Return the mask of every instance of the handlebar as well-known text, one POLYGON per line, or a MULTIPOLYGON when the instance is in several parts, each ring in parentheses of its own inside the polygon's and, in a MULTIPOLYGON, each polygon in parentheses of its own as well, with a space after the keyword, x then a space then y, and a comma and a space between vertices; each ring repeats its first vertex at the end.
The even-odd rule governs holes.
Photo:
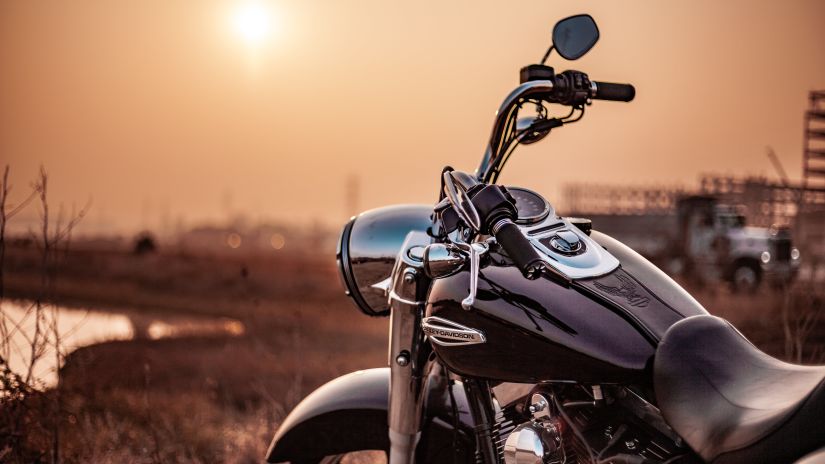
POLYGON ((591 96, 592 99, 615 101, 629 102, 633 100, 635 96, 635 87, 629 84, 625 84, 602 82, 592 81, 593 89, 591 96))
MULTIPOLYGON (((550 67, 549 72, 535 73, 526 72, 522 79, 522 83, 507 96, 499 108, 488 144, 480 165, 476 172, 476 178, 482 182, 489 182, 497 168, 497 164, 502 156, 503 142, 511 114, 526 100, 535 99, 570 106, 582 106, 593 100, 603 100, 629 102, 635 98, 635 88, 629 84, 625 84, 591 81, 586 73, 570 70, 555 75, 550 67)), ((533 64, 529 68, 542 66, 533 64)))
POLYGON ((635 97, 635 88, 629 84, 624 84, 592 81, 586 73, 573 70, 569 70, 553 76, 553 91, 548 97, 549 102, 570 106, 581 106, 585 104, 589 104, 591 100, 603 100, 629 102, 635 97))
POLYGON ((517 267, 525 277, 532 280, 538 278, 544 268, 543 260, 541 259, 536 250, 527 238, 524 237, 518 226, 509 219, 504 218, 498 221, 494 224, 491 231, 499 244, 503 247, 507 254, 513 261, 517 267))

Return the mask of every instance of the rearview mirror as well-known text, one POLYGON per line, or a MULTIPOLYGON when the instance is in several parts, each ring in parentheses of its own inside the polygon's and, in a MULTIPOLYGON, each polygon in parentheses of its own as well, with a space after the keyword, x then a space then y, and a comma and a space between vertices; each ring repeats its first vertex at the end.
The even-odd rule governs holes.
POLYGON ((586 54, 595 44, 599 38, 599 31, 595 22, 591 16, 587 14, 582 14, 569 17, 560 21, 554 26, 553 33, 553 46, 558 53, 564 58, 568 60, 575 60, 586 54))

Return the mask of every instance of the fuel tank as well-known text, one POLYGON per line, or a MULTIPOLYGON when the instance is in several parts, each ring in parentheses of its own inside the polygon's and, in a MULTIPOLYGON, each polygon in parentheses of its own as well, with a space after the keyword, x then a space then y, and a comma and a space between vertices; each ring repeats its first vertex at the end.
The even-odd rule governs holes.
POLYGON ((469 311, 462 309, 461 302, 468 294, 470 276, 467 270, 433 281, 427 301, 426 316, 446 321, 446 329, 452 322, 483 334, 471 343, 433 344, 436 353, 452 371, 461 375, 511 382, 568 381, 587 383, 619 383, 640 381, 647 378, 656 346, 668 327, 686 317, 707 313, 703 307, 673 280, 636 252, 607 235, 592 230, 591 238, 620 261, 620 267, 604 275, 565 282, 547 276, 534 280, 526 280, 506 257, 492 250, 479 275, 477 298, 474 307, 469 311))

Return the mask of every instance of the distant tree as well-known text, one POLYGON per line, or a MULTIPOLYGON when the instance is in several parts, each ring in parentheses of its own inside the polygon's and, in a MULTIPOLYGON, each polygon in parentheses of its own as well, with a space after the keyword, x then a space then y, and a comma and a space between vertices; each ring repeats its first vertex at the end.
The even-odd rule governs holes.
POLYGON ((36 197, 36 191, 33 190, 22 202, 15 206, 9 205, 8 199, 11 189, 8 178, 10 169, 9 165, 5 165, 2 180, 0 184, 0 301, 4 295, 3 271, 4 267, 5 247, 6 243, 5 232, 8 221, 36 197))
POLYGON ((154 253, 157 251, 157 245, 155 237, 151 233, 147 231, 143 231, 136 236, 134 242, 133 253, 137 255, 142 255, 154 253))

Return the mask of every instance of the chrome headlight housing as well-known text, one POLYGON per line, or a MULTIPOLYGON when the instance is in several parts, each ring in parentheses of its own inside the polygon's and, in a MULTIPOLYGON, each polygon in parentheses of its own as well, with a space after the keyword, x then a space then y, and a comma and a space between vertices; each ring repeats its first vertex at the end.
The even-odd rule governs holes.
POLYGON ((432 224, 431 216, 434 207, 427 205, 397 205, 368 211, 353 218, 343 229, 338 243, 337 258, 339 272, 348 296, 350 296, 361 311, 370 316, 384 316, 389 314, 388 298, 384 290, 373 286, 389 278, 397 256, 408 233, 412 231, 426 231, 432 224))

